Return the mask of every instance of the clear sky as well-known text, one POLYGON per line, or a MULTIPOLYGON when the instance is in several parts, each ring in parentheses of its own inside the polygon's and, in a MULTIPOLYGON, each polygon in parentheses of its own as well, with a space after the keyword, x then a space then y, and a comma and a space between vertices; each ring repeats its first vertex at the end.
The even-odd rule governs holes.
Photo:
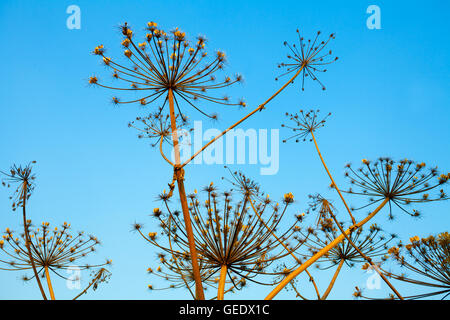
MULTIPOLYGON (((144 27, 148 21, 155 21, 166 30, 179 26, 191 38, 201 34, 208 37, 210 50, 223 49, 228 55, 227 71, 243 73, 245 83, 229 92, 236 98, 244 97, 250 108, 262 102, 281 85, 273 80, 279 73, 277 63, 285 61, 286 49, 282 42, 295 42, 297 27, 309 38, 318 30, 337 35, 330 47, 340 59, 320 78, 328 88, 323 92, 316 83, 308 82, 303 93, 298 82, 290 86, 262 112, 245 122, 241 128, 280 129, 286 111, 292 112, 300 109, 317 108, 334 114, 317 135, 324 156, 338 183, 344 187, 343 166, 348 162, 359 163, 362 158, 372 159, 381 156, 414 159, 450 171, 449 86, 450 82, 449 1, 443 1, 313 1, 99 1, 6 1, 0 2, 0 26, 3 36, 0 58, 2 62, 0 117, 0 168, 4 170, 14 163, 21 164, 36 159, 37 187, 29 205, 29 215, 35 221, 50 221, 53 225, 68 221, 76 229, 95 234, 103 243, 97 254, 89 259, 90 264, 108 257, 114 261, 111 281, 84 298, 113 299, 167 299, 190 298, 184 290, 148 292, 147 283, 160 283, 146 274, 146 268, 155 261, 157 252, 131 231, 134 221, 144 222, 146 231, 156 231, 156 224, 147 216, 158 203, 154 199, 172 178, 171 169, 145 141, 138 140, 136 131, 127 127, 129 121, 151 110, 132 105, 116 107, 109 102, 114 92, 87 86, 87 79, 94 74, 105 77, 109 74, 91 52, 96 45, 103 44, 110 49, 110 56, 120 55, 121 36, 116 27, 125 21, 134 27, 137 38, 145 35, 144 27), (68 30, 66 8, 73 3, 81 8, 81 30, 68 30), (366 9, 373 3, 381 8, 381 30, 368 30, 366 9)), ((329 182, 311 143, 280 144, 280 166, 277 175, 259 176, 259 165, 233 165, 233 169, 242 170, 259 182, 265 191, 280 199, 285 192, 293 192, 296 200, 289 218, 307 208, 307 194, 320 192, 334 200, 340 211, 344 212, 334 193, 327 188, 329 182)), ((447 203, 421 206, 424 216, 416 221, 398 211, 396 221, 388 222, 385 212, 375 219, 388 232, 395 232, 404 240, 413 235, 423 236, 448 230, 450 221, 447 203)), ((186 186, 188 192, 214 181, 225 188, 231 187, 219 179, 227 174, 222 165, 193 165, 186 169, 186 186)), ((40 298, 35 284, 20 282, 21 273, 2 271, 0 277, 2 299, 40 298)), ((350 299, 354 286, 364 287, 368 275, 357 267, 342 273, 330 298, 350 299)), ((0 189, 0 229, 21 228, 20 215, 11 211, 8 190, 0 189)), ((217 123, 211 123, 193 110, 188 110, 191 119, 204 121, 204 126, 224 128, 245 114, 245 110, 214 107, 221 117, 217 123)), ((270 289, 252 285, 234 298, 263 299, 270 289)), ((72 298, 76 292, 66 289, 64 281, 55 280, 56 298, 72 298)), ((332 273, 326 272, 319 277, 323 290, 332 273)), ((314 297, 306 278, 302 277, 305 294, 314 297)), ((388 291, 382 283, 381 289, 373 292, 373 296, 386 296, 388 291)), ((287 299, 295 297, 289 292, 282 292, 278 297, 287 299)), ((285 130, 280 130, 280 140, 290 134, 285 130)), ((411 289, 400 285, 406 295, 411 289)))

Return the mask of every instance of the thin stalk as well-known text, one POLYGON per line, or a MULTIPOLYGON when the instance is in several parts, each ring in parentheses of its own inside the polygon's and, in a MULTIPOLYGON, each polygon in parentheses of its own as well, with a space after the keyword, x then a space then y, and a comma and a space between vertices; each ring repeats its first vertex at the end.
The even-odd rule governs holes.
POLYGON ((266 300, 271 300, 293 279, 314 263, 320 258, 328 252, 345 239, 345 234, 350 234, 353 230, 358 228, 362 226, 373 218, 388 202, 390 198, 386 198, 377 208, 364 219, 348 228, 345 232, 337 237, 331 242, 299 267, 291 273, 273 289, 265 299, 266 300))
POLYGON ((321 153, 314 135, 313 131, 311 131, 311 134, 317 151, 321 161, 332 183, 332 186, 335 188, 344 204, 351 218, 353 224, 356 224, 356 221, 351 213, 351 211, 343 197, 343 196, 337 185, 334 180, 327 166, 326 165, 321 153))
POLYGON ((34 259, 32 255, 30 244, 30 238, 28 230, 28 225, 26 215, 26 196, 28 192, 28 186, 27 182, 23 182, 22 206, 23 220, 24 226, 25 240, 25 244, 33 271, 36 280, 42 296, 44 300, 47 300, 47 298, 41 282, 35 265, 34 259))
POLYGON ((333 287, 338 275, 339 274, 342 267, 345 261, 346 260, 342 259, 339 264, 328 287, 327 288, 322 297, 321 300, 325 300, 327 298, 333 287))
POLYGON ((47 281, 47 283, 49 290, 51 298, 51 300, 55 300, 55 297, 53 289, 49 272, 47 266, 45 266, 45 274, 47 281))
POLYGON ((227 267, 226 265, 222 265, 220 273, 219 283, 218 288, 217 300, 224 300, 224 294, 225 284, 227 272, 227 267))
MULTIPOLYGON (((330 211, 329 211, 340 231, 344 234, 346 239, 358 252, 376 271, 385 282, 394 292, 399 298, 399 299, 404 300, 400 294, 382 273, 378 270, 377 266, 373 263, 371 258, 365 255, 353 242, 344 232, 341 226, 338 222, 334 214, 330 211)), ((352 214, 350 209, 347 204, 332 176, 326 165, 321 153, 314 135, 312 130, 311 133, 316 149, 324 167, 328 174, 332 182, 333 186, 337 191, 352 220, 352 223, 355 224, 355 220, 352 214)))
POLYGON ((181 168, 188 164, 191 161, 202 152, 210 145, 228 132, 254 114, 258 111, 259 111, 265 108, 263 107, 274 98, 291 83, 295 80, 294 79, 300 74, 304 67, 303 65, 294 75, 291 79, 290 79, 278 90, 270 97, 251 112, 231 126, 215 137, 206 144, 199 150, 189 159, 182 164, 181 168))
POLYGON ((179 167, 180 163, 180 153, 178 144, 178 140, 176 123, 176 119, 174 107, 174 101, 172 89, 169 89, 168 93, 168 97, 170 109, 170 115, 172 135, 175 157, 175 163, 174 172, 176 177, 185 225, 188 241, 195 283, 196 289, 196 299, 201 300, 205 299, 201 278, 198 260, 192 226, 184 184, 184 173, 183 169, 179 167))
POLYGON ((103 274, 103 270, 100 270, 98 273, 85 289, 72 299, 72 300, 76 300, 77 299, 84 294, 87 293, 88 289, 93 285, 98 282, 100 278, 101 278, 103 274))

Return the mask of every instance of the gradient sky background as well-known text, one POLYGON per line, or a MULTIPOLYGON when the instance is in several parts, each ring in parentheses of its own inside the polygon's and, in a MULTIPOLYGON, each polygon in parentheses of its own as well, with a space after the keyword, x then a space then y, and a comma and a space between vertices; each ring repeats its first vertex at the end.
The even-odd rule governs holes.
MULTIPOLYGON (((322 152, 339 185, 346 186, 342 167, 348 162, 359 163, 362 158, 372 159, 381 156, 414 159, 450 171, 449 116, 450 52, 448 14, 450 7, 449 1, 346 1, 345 5, 335 1, 131 1, 13 1, 0 2, 0 27, 3 31, 0 118, 0 168, 6 171, 12 163, 23 164, 36 159, 37 187, 29 205, 29 215, 35 222, 48 221, 55 225, 69 220, 74 229, 95 234, 103 243, 97 254, 89 258, 90 264, 108 257, 114 261, 111 281, 83 298, 92 299, 169 299, 190 298, 186 290, 148 292, 147 283, 162 284, 145 272, 149 265, 155 266, 156 251, 130 230, 135 220, 144 223, 146 232, 157 230, 154 220, 147 216, 157 204, 154 197, 171 182, 172 170, 146 142, 136 139, 136 131, 127 127, 127 122, 149 111, 134 105, 115 107, 109 102, 114 93, 105 89, 88 87, 87 78, 95 73, 105 79, 110 75, 91 52, 96 45, 104 44, 112 57, 121 56, 119 24, 128 21, 138 37, 144 38, 146 22, 154 20, 166 30, 179 26, 191 38, 203 33, 209 40, 209 51, 222 48, 228 55, 228 73, 241 72, 246 82, 230 92, 234 98, 244 97, 250 107, 254 107, 280 86, 274 79, 278 74, 277 63, 285 61, 286 50, 283 41, 296 42, 296 28, 300 28, 306 37, 312 37, 317 30, 338 34, 330 47, 340 59, 320 79, 328 86, 324 93, 316 83, 307 82, 305 93, 300 91, 300 83, 295 83, 269 104, 267 110, 254 116, 243 124, 242 128, 268 129, 280 127, 286 111, 294 112, 301 108, 318 108, 334 114, 317 135, 322 152), (81 9, 81 30, 66 29, 66 7, 76 3, 81 9), (368 30, 366 9, 371 3, 381 7, 381 30, 368 30)), ((334 193, 327 188, 329 182, 311 143, 280 144, 280 169, 276 176, 259 176, 259 165, 232 166, 257 180, 273 198, 280 199, 285 192, 293 192, 296 200, 287 222, 297 213, 307 208, 307 194, 318 192, 335 200, 335 204, 344 212, 334 193)), ((374 220, 388 232, 396 232, 404 241, 413 235, 423 236, 448 230, 450 220, 447 204, 438 203, 419 207, 425 214, 418 220, 397 212, 395 221, 389 222, 385 211, 374 220)), ((227 189, 231 186, 219 179, 228 174, 222 165, 194 165, 187 168, 186 190, 199 189, 213 181, 227 189)), ((20 279, 22 273, 1 271, 1 299, 41 298, 34 283, 23 284, 20 279)), ((364 287, 368 275, 358 267, 346 269, 338 279, 330 298, 349 299, 355 286, 364 287)), ((0 193, 0 228, 22 229, 20 215, 11 211, 8 190, 1 188, 0 193)), ((247 112, 244 110, 227 110, 212 106, 221 115, 218 123, 211 123, 194 110, 186 109, 192 119, 204 120, 204 125, 225 128, 247 112)), ((246 290, 228 298, 245 299, 262 299, 271 289, 250 285, 246 290)), ((65 281, 55 279, 56 298, 72 298, 76 292, 65 289, 65 281)), ((323 291, 332 275, 331 271, 320 274, 319 284, 323 291)), ((304 295, 315 298, 304 274, 301 278, 304 295)), ((386 296, 389 291, 383 283, 382 288, 367 293, 373 296, 386 296)), ((277 297, 287 299, 294 298, 293 293, 284 291, 277 297)), ((404 296, 412 292, 407 286, 398 285, 404 296)), ((290 134, 285 130, 280 130, 280 140, 290 134)))

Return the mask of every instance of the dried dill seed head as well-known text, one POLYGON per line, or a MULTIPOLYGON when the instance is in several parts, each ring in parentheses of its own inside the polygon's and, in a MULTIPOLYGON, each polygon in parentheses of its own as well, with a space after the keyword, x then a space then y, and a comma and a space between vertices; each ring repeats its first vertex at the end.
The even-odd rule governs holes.
MULTIPOLYGON (((152 140, 151 146, 154 147, 165 142, 172 145, 172 134, 170 118, 169 114, 163 114, 161 109, 157 112, 151 113, 145 117, 137 117, 134 121, 130 122, 128 126, 135 129, 139 131, 138 138, 143 139, 148 139, 152 140)), ((187 128, 188 124, 187 117, 183 115, 176 115, 176 124, 178 133, 182 133, 185 131, 192 131, 192 128, 187 128)))
MULTIPOLYGON (((281 126, 292 130, 295 134, 282 141, 285 143, 289 140, 295 139, 295 142, 306 141, 309 135, 319 128, 324 126, 328 117, 332 115, 329 113, 323 118, 319 120, 318 117, 320 110, 311 110, 306 112, 300 109, 299 113, 286 113, 286 115, 293 124, 289 125, 282 124, 281 126)), ((311 137, 309 141, 312 141, 311 137)))
POLYGON ((174 93, 174 102, 180 116, 184 114, 181 110, 181 105, 184 104, 192 107, 207 117, 216 118, 216 114, 203 111, 198 104, 201 100, 223 105, 234 105, 245 106, 243 99, 233 104, 227 96, 218 96, 216 92, 242 81, 242 75, 237 75, 233 77, 223 76, 219 79, 217 74, 224 69, 226 57, 224 52, 218 51, 210 57, 205 48, 207 42, 204 37, 198 37, 196 41, 190 42, 186 37, 185 33, 176 28, 168 33, 158 27, 157 23, 150 21, 147 25, 147 34, 141 43, 135 40, 135 36, 129 25, 125 23, 120 27, 124 37, 122 44, 127 65, 120 63, 115 59, 105 56, 105 50, 103 45, 98 45, 92 53, 101 57, 103 64, 113 71, 113 79, 120 82, 123 86, 106 85, 100 82, 96 75, 89 78, 89 84, 119 91, 123 93, 132 91, 140 96, 125 100, 113 97, 113 103, 118 104, 136 103, 144 106, 162 99, 162 110, 167 105, 169 89, 174 93))
POLYGON ((450 174, 439 174, 436 167, 427 169, 425 162, 417 163, 407 159, 396 161, 389 158, 379 158, 376 162, 372 162, 366 159, 362 160, 363 166, 355 170, 349 163, 346 168, 345 176, 349 179, 353 187, 346 191, 348 193, 358 195, 368 196, 370 200, 368 204, 354 210, 362 209, 371 205, 379 203, 386 199, 389 201, 389 217, 393 219, 393 208, 397 208, 410 215, 416 217, 420 215, 419 211, 413 208, 407 206, 434 201, 447 200, 448 198, 443 188, 450 178, 450 174), (429 194, 435 189, 439 189, 438 194, 433 196, 429 194))
POLYGON ((336 61, 338 57, 332 57, 332 51, 324 49, 331 40, 335 38, 335 34, 330 34, 328 38, 323 41, 318 39, 322 32, 318 31, 314 40, 307 40, 303 38, 297 29, 298 39, 299 43, 290 45, 285 40, 284 45, 288 48, 290 52, 287 56, 288 62, 279 64, 278 67, 284 69, 284 73, 279 76, 276 80, 281 77, 296 72, 301 68, 303 68, 301 72, 302 76, 302 91, 305 87, 304 85, 305 81, 308 77, 319 83, 323 90, 326 89, 322 82, 317 78, 317 73, 323 73, 327 71, 326 66, 336 61))
POLYGON ((431 235, 425 238, 420 238, 416 236, 409 238, 410 242, 406 245, 400 244, 387 250, 388 254, 398 265, 400 270, 408 272, 395 272, 382 270, 385 275, 393 279, 421 287, 432 290, 428 292, 415 294, 411 296, 405 297, 405 299, 428 299, 432 297, 440 297, 445 300, 450 294, 450 234, 447 232, 443 232, 435 236, 431 235))
POLYGON ((250 198, 255 197, 260 197, 264 195, 260 190, 259 184, 245 175, 245 174, 240 171, 232 171, 228 166, 224 166, 229 172, 231 176, 231 180, 222 176, 222 179, 227 181, 233 185, 234 189, 241 194, 245 196, 250 198))
POLYGON ((13 201, 12 206, 13 211, 25 204, 25 201, 29 199, 35 187, 35 181, 36 177, 32 170, 32 164, 36 164, 36 161, 33 161, 25 166, 21 166, 15 165, 11 166, 9 172, 0 171, 0 174, 3 175, 1 182, 3 186, 8 188, 12 186, 15 188, 10 198, 13 201))
MULTIPOLYGON (((221 193, 212 183, 203 189, 204 199, 196 192, 190 194, 188 198, 189 209, 192 219, 196 250, 204 273, 213 278, 217 276, 222 266, 226 264, 228 271, 228 281, 238 289, 242 287, 242 279, 262 284, 273 284, 278 273, 268 271, 268 267, 274 263, 291 254, 273 237, 274 233, 285 243, 291 252, 295 252, 301 245, 300 241, 291 240, 297 232, 296 222, 283 231, 279 231, 279 224, 292 201, 287 201, 282 205, 272 205, 271 201, 264 202, 248 197, 248 188, 244 188, 244 192, 238 190, 237 194, 239 201, 233 201, 231 191, 221 193)), ((162 199, 167 212, 159 213, 157 218, 160 222, 161 234, 159 238, 154 237, 155 231, 146 235, 141 230, 137 230, 146 240, 166 253, 171 258, 164 260, 163 266, 175 272, 185 274, 180 261, 183 260, 183 266, 189 269, 189 252, 187 236, 184 231, 184 225, 183 218, 173 214, 167 199, 162 199)), ((247 177, 242 180, 248 182, 247 177)))
MULTIPOLYGON (((106 265, 110 265, 112 261, 107 259, 104 263, 92 265, 89 264, 81 265, 78 262, 96 251, 96 247, 100 244, 99 240, 94 236, 90 235, 85 237, 83 232, 79 232, 74 235, 70 232, 70 224, 65 222, 60 228, 56 227, 52 228, 48 222, 44 222, 38 227, 34 227, 29 220, 29 231, 32 256, 37 269, 38 274, 43 274, 45 268, 47 268, 61 278, 65 278, 60 271, 76 267, 82 270, 102 267, 106 265)), ((11 229, 7 228, 0 242, 0 250, 5 253, 5 258, 0 258, 0 270, 15 270, 19 271, 28 270, 32 268, 31 262, 25 246, 25 234, 16 235, 11 229), (5 260, 12 257, 12 260, 5 260)))

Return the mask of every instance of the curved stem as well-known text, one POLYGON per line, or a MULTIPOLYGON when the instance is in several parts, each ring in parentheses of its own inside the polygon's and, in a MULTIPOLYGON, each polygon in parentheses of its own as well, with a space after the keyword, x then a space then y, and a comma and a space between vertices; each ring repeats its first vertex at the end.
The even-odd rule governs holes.
POLYGON ((346 260, 342 259, 339 264, 328 287, 327 288, 322 297, 321 300, 325 300, 327 298, 333 287, 339 273, 345 261, 346 260))
POLYGON ((181 167, 183 167, 186 165, 202 152, 210 145, 238 125, 254 114, 258 111, 259 111, 265 108, 263 107, 274 98, 291 83, 293 82, 293 81, 300 73, 303 69, 304 67, 302 64, 302 67, 296 72, 292 78, 288 80, 285 84, 270 97, 251 112, 231 126, 215 137, 211 140, 199 150, 189 159, 182 164, 181 167))
POLYGON ((170 165, 174 166, 174 165, 165 155, 162 149, 163 140, 161 137, 159 147, 160 153, 164 160, 170 164, 170 165))
POLYGON ((389 200, 387 197, 377 208, 364 219, 358 223, 353 225, 349 228, 342 234, 337 237, 331 242, 299 267, 291 273, 273 289, 265 299, 266 300, 271 300, 293 279, 324 255, 345 239, 345 234, 350 234, 353 230, 362 226, 374 217, 386 204, 389 200))
POLYGON ((55 297, 51 281, 50 276, 48 269, 47 265, 46 267, 45 265, 45 274, 47 281, 47 283, 49 290, 51 298, 51 300, 55 300, 55 297))
MULTIPOLYGON (((344 235, 346 239, 357 251, 375 270, 380 276, 384 281, 401 300, 403 300, 403 298, 400 294, 384 275, 379 271, 377 266, 373 263, 371 258, 365 255, 353 242, 345 233, 339 222, 337 220, 334 214, 333 214, 330 209, 329 213, 333 218, 336 224, 344 235)), ((355 220, 348 205, 347 204, 332 176, 326 165, 321 153, 314 135, 312 130, 311 133, 316 149, 324 167, 328 174, 332 182, 333 187, 336 189, 352 220, 352 223, 355 224, 355 220)))
POLYGON ((173 93, 170 88, 168 91, 168 97, 170 110, 170 114, 172 137, 174 147, 175 159, 176 164, 174 168, 176 178, 178 186, 179 193, 188 241, 194 277, 196 288, 196 299, 203 300, 205 299, 201 278, 198 260, 190 215, 187 201, 186 192, 184 186, 184 174, 182 170, 179 166, 180 162, 180 155, 177 132, 173 93))
POLYGON ((76 300, 81 296, 86 293, 87 293, 88 289, 100 280, 104 273, 106 269, 102 268, 92 280, 86 288, 71 300, 76 300))
POLYGON ((326 165, 321 153, 314 135, 313 131, 311 131, 311 134, 317 151, 321 161, 332 183, 333 188, 337 191, 349 214, 351 218, 353 224, 357 223, 356 222, 356 221, 351 213, 351 211, 341 193, 341 192, 335 182, 327 166, 326 165))
POLYGON ((47 298, 41 282, 35 265, 34 259, 32 255, 30 244, 31 240, 29 235, 28 226, 26 215, 26 199, 28 191, 28 186, 27 182, 24 182, 23 188, 22 201, 23 202, 22 206, 23 220, 24 226, 25 240, 25 244, 33 271, 36 280, 42 296, 44 300, 47 300, 47 298))
POLYGON ((218 288, 217 300, 223 300, 224 298, 224 294, 225 284, 227 272, 227 267, 226 265, 222 265, 220 273, 219 283, 218 288))

